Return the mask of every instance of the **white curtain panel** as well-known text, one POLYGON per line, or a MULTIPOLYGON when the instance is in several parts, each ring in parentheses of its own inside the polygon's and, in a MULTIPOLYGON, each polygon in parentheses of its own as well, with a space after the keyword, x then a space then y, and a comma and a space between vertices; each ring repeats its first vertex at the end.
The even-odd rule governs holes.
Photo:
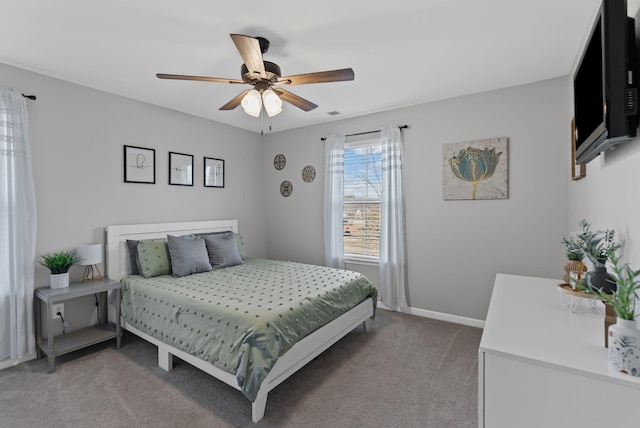
POLYGON ((381 141, 382 149, 381 162, 383 179, 380 248, 379 266, 380 272, 380 298, 385 305, 394 308, 407 307, 405 288, 405 226, 403 172, 403 147, 402 134, 398 126, 388 126, 381 129, 381 141))
POLYGON ((20 92, 7 88, 0 87, 0 360, 18 359, 34 352, 35 348, 33 312, 34 278, 36 234, 36 204, 31 162, 31 155, 28 142, 28 121, 27 102, 20 92))
POLYGON ((324 253, 325 265, 329 267, 344 269, 345 265, 343 241, 343 195, 344 191, 343 187, 344 177, 344 158, 345 136, 333 134, 327 137, 325 145, 325 176, 324 199, 324 253))

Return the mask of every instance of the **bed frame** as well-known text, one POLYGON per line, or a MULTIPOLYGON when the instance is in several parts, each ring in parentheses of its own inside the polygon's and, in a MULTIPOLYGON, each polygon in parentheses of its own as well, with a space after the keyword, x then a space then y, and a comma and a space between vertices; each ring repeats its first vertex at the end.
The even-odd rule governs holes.
MULTIPOLYGON (((365 332, 373 314, 373 300, 369 298, 331 322, 312 333, 297 343, 279 359, 261 385, 256 399, 252 404, 252 421, 257 422, 264 417, 267 396, 270 391, 359 325, 363 324, 365 332)), ((148 239, 165 238, 168 234, 175 235, 229 231, 238 232, 238 220, 230 220, 153 224, 123 225, 110 226, 106 228, 106 270, 109 278, 118 281, 130 273, 130 263, 126 247, 126 239, 148 239)), ((220 369, 207 362, 163 342, 141 331, 121 320, 123 328, 157 346, 158 350, 158 365, 169 372, 173 367, 173 355, 233 387, 241 391, 235 376, 220 369)), ((109 307, 109 320, 115 320, 115 308, 109 307)))

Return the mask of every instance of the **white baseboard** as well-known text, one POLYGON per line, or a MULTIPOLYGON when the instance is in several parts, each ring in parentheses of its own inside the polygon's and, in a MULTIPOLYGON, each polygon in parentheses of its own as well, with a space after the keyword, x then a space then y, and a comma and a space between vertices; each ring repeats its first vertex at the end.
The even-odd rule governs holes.
POLYGON ((379 301, 377 305, 380 309, 390 310, 398 312, 405 313, 422 317, 435 319, 479 328, 484 328, 485 321, 476 319, 438 312, 416 308, 408 307, 389 307, 379 301))
POLYGON ((24 362, 25 362, 36 359, 36 354, 35 352, 31 354, 29 354, 19 359, 9 359, 1 361, 0 362, 0 370, 15 366, 24 362))

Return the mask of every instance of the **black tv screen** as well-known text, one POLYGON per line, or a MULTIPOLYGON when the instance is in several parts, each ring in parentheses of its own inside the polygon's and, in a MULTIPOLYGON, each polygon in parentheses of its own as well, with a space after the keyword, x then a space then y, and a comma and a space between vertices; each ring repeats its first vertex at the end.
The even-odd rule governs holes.
POLYGON ((603 0, 574 76, 575 151, 577 164, 589 162, 601 153, 619 143, 631 140, 636 135, 637 119, 637 100, 635 54, 635 37, 634 20, 628 17, 626 0, 603 0))

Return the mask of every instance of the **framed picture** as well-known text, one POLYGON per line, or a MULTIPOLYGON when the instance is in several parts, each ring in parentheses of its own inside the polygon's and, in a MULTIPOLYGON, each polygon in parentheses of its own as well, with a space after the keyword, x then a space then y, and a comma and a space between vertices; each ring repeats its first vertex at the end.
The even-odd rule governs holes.
POLYGON ((224 178, 225 161, 221 159, 212 158, 204 157, 204 187, 214 187, 223 188, 225 187, 224 178))
POLYGON ((140 147, 124 145, 124 182, 135 183, 140 183, 155 184, 155 149, 144 148, 140 147))
POLYGON ((443 155, 442 163, 443 177, 443 200, 481 200, 508 199, 508 137, 502 137, 489 139, 465 142, 444 144, 442 149, 443 155))
POLYGON ((193 175, 194 157, 191 155, 173 152, 169 152, 169 184, 172 185, 193 186, 193 175))
POLYGON ((586 164, 577 164, 575 160, 575 140, 576 134, 575 123, 575 119, 572 119, 571 124, 571 176, 572 180, 577 180, 586 177, 586 164))

